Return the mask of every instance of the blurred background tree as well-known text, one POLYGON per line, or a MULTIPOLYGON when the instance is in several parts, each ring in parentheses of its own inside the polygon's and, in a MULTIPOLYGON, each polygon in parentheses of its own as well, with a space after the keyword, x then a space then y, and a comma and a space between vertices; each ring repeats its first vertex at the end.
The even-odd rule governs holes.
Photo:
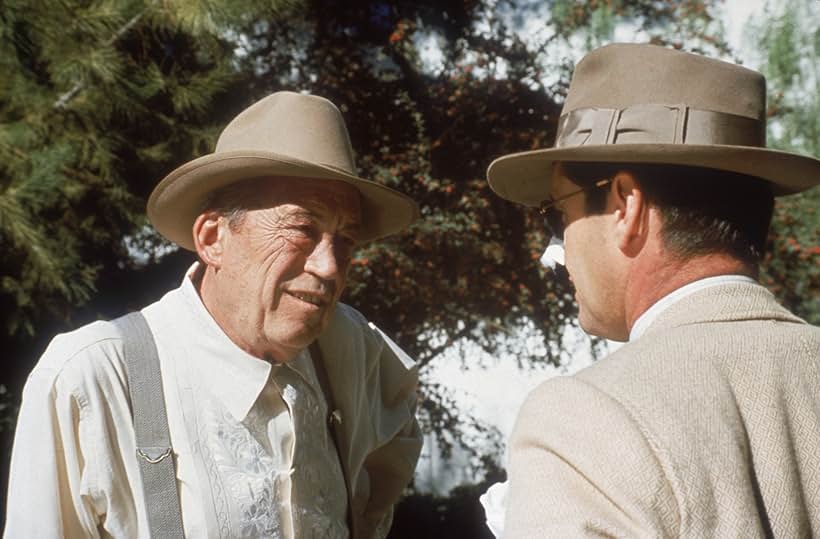
MULTIPOLYGON (((760 69, 768 79, 768 144, 776 148, 816 156, 820 155, 820 34, 820 13, 817 2, 812 0, 769 0, 760 18, 751 21, 747 38, 758 52, 760 69)), ((820 215, 820 189, 813 190, 777 200, 766 258, 761 279, 778 297, 781 302, 812 324, 820 324, 820 215)))
MULTIPOLYGON (((545 239, 538 215, 502 200, 487 189, 484 172, 494 156, 551 145, 573 64, 589 49, 614 39, 642 41, 732 58, 718 17, 721 0, 553 1, 518 0, 364 1, 95 1, 31 2, 8 0, 0 4, 0 236, 5 255, 0 262, 0 329, 7 358, 0 383, 0 432, 4 437, 3 478, 15 408, 24 377, 53 334, 101 317, 110 318, 150 302, 175 285, 194 256, 171 247, 148 227, 142 209, 153 186, 176 165, 211 150, 221 127, 248 104, 275 90, 306 91, 331 98, 346 117, 362 174, 413 196, 422 207, 422 219, 406 233, 362 248, 355 258, 345 301, 355 305, 425 365, 446 349, 468 366, 478 361, 465 344, 522 364, 558 361, 562 332, 574 323, 575 307, 565 272, 550 273, 537 263, 545 239), (525 342, 516 331, 524 326, 531 338, 525 342)), ((813 313, 807 293, 817 289, 817 238, 792 236, 792 229, 815 221, 816 198, 796 207, 780 205, 773 250, 788 246, 789 260, 767 259, 767 284, 800 313, 813 313)), ((460 489, 446 500, 416 494, 399 507, 392 537, 481 537, 487 535, 476 497, 482 485, 460 489)), ((474 420, 453 406, 446 387, 430 383, 420 389, 425 429, 439 434, 445 452, 474 420)), ((784 121, 781 140, 792 140, 789 113, 799 117, 805 101, 792 101, 786 88, 801 88, 802 67, 778 70, 769 88, 785 88, 776 114, 784 121)), ((499 478, 498 461, 473 452, 471 465, 486 469, 485 482, 499 478)), ((815 145, 818 114, 812 114, 814 132, 800 131, 815 145)), ((817 146, 802 146, 803 152, 817 154, 817 146)), ((817 38, 813 47, 816 89, 817 38)), ((786 40, 775 30, 767 39, 786 40)))

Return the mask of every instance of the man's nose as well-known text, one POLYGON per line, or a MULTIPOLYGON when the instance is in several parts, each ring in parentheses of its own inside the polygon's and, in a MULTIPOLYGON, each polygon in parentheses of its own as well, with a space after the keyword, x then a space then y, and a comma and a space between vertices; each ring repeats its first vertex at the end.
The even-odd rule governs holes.
POLYGON ((325 234, 307 259, 306 263, 305 270, 323 279, 334 280, 339 276, 341 269, 341 265, 336 252, 334 238, 331 234, 325 234))

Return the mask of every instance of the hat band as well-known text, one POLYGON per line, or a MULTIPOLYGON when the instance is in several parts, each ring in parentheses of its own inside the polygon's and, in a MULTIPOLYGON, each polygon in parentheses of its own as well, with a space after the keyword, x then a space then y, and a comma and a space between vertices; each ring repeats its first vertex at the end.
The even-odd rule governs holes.
POLYGON ((750 118, 726 113, 696 109, 683 105, 642 104, 620 109, 594 108, 577 109, 561 115, 555 148, 590 145, 645 144, 728 145, 759 147, 765 147, 765 122, 750 118))

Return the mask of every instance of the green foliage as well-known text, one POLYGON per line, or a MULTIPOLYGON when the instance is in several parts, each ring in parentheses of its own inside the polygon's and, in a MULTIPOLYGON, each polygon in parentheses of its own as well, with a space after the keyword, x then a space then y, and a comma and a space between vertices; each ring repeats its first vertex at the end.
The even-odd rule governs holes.
MULTIPOLYGON (((563 4, 572 19, 549 18, 539 2, 468 3, 458 2, 399 4, 344 2, 345 10, 335 9, 336 2, 311 2, 305 19, 315 26, 306 28, 313 39, 305 44, 305 33, 288 35, 287 22, 252 38, 256 51, 266 53, 265 65, 282 65, 281 52, 304 48, 306 57, 289 83, 332 98, 345 111, 363 174, 403 190, 421 203, 423 219, 407 233, 361 250, 355 261, 347 298, 380 324, 423 363, 464 338, 480 344, 488 353, 499 354, 501 340, 513 328, 532 323, 543 340, 546 353, 523 349, 519 361, 556 361, 558 350, 552 345, 575 315, 566 275, 547 274, 536 261, 545 240, 538 215, 497 198, 486 186, 485 171, 493 156, 551 145, 567 79, 548 88, 544 75, 572 64, 576 58, 552 58, 547 47, 568 48, 580 30, 590 25, 598 32, 604 19, 612 26, 617 21, 632 20, 658 41, 681 8, 645 2, 552 2, 553 15, 563 4), (442 58, 438 70, 426 69, 417 52, 417 40, 437 36, 442 58), (516 33, 517 17, 534 19, 540 16, 552 33, 528 40, 516 33), (476 24, 485 18, 491 23, 487 29, 476 24)), ((701 9, 690 17, 710 19, 703 2, 686 3, 701 9)))
MULTIPOLYGON (((603 7, 584 2, 566 2, 578 16, 570 22, 549 18, 543 2, 386 2, 310 2, 302 19, 276 21, 248 27, 243 65, 256 70, 256 84, 265 89, 287 87, 324 95, 339 105, 347 120, 361 173, 409 194, 421 205, 422 219, 406 233, 363 247, 354 261, 345 300, 357 306, 424 365, 445 349, 456 350, 465 340, 479 345, 487 353, 520 364, 558 361, 560 336, 575 317, 575 306, 565 272, 549 273, 537 262, 546 240, 538 213, 504 201, 490 191, 485 180, 486 166, 497 155, 551 145, 571 66, 583 52, 574 46, 578 33, 603 7), (439 65, 429 68, 419 53, 419 42, 433 38, 441 48, 439 65), (531 38, 518 34, 518 18, 544 21, 544 31, 531 38), (515 330, 526 325, 543 346, 529 347, 510 338, 515 330), (563 73, 563 77, 552 83, 552 73, 563 73)), ((611 25, 628 19, 646 30, 647 40, 666 43, 669 35, 682 39, 689 29, 666 32, 682 8, 654 2, 622 2, 608 15, 611 25)), ((423 419, 445 449, 451 442, 443 433, 457 433, 473 418, 459 417, 444 387, 427 384, 422 389, 423 419)), ((690 15, 709 24, 708 2, 687 2, 701 8, 690 15)), ((474 354, 459 354, 464 365, 476 366, 479 360, 474 354)), ((714 40, 702 45, 715 48, 714 40)))
POLYGON ((13 0, 0 4, 0 196, 0 243, 5 251, 0 267, 1 331, 10 336, 36 333, 37 324, 52 317, 68 321, 73 311, 91 298, 103 271, 130 261, 121 239, 144 226, 144 197, 165 170, 210 147, 220 121, 212 113, 214 101, 243 79, 234 61, 235 44, 224 37, 228 30, 221 25, 234 18, 268 17, 279 13, 276 3, 250 9, 253 3, 110 1, 25 2, 13 0))
MULTIPOLYGON (((54 8, 27 9, 24 2, 4 3, 2 39, 4 79, 0 151, 3 161, 0 205, 7 209, 0 234, 14 251, 3 270, 2 302, 15 307, 4 321, 8 332, 33 331, 43 305, 64 318, 91 296, 101 273, 108 267, 131 263, 121 240, 143 226, 142 202, 156 180, 181 161, 210 150, 218 127, 240 106, 277 88, 305 89, 331 97, 345 111, 364 174, 406 191, 421 202, 425 219, 407 234, 364 249, 357 260, 349 295, 423 361, 462 338, 474 339, 491 352, 510 326, 535 322, 546 343, 555 341, 574 311, 571 302, 553 302, 568 295, 566 279, 546 279, 535 258, 543 239, 534 216, 491 195, 483 173, 492 155, 550 145, 566 81, 547 89, 543 73, 569 66, 575 59, 550 60, 545 47, 566 43, 585 28, 603 40, 620 20, 633 20, 658 41, 683 8, 698 12, 689 19, 709 19, 703 3, 599 2, 552 2, 552 35, 530 43, 518 35, 510 15, 540 8, 530 2, 462 2, 395 4, 376 2, 312 2, 297 11, 291 1, 264 9, 251 2, 126 2, 65 2, 54 8), (444 59, 438 73, 426 70, 415 40, 425 36, 438 37, 444 59), (443 333, 447 337, 436 347, 427 336, 443 333), (491 26, 479 32, 475 22, 486 18, 491 26)), ((554 360, 553 347, 545 346, 548 360, 554 360)))
MULTIPOLYGON (((32 362, 53 327, 69 327, 81 320, 138 306, 178 279, 182 258, 153 256, 138 264, 128 246, 156 254, 168 246, 145 226, 144 203, 153 186, 174 167, 213 148, 217 133, 239 110, 272 91, 287 89, 325 95, 340 106, 350 130, 361 174, 412 195, 421 205, 422 219, 406 233, 362 247, 355 259, 345 300, 358 307, 424 364, 445 349, 470 340, 494 355, 525 363, 558 360, 560 336, 576 312, 566 273, 543 270, 537 259, 545 243, 540 216, 491 194, 485 180, 485 168, 496 155, 551 146, 572 66, 585 51, 611 38, 624 23, 642 40, 713 54, 727 54, 721 27, 712 15, 720 0, 564 0, 320 1, 69 1, 41 3, 10 0, 0 3, 0 244, 0 302, 4 335, 23 343, 18 360, 32 362), (511 330, 525 325, 544 347, 511 343, 511 330), (419 51, 423 43, 436 42, 440 53, 435 63, 419 51)), ((779 203, 774 252, 764 271, 785 302, 816 321, 818 309, 804 298, 817 296, 817 194, 779 203)), ((786 52, 770 58, 772 87, 784 91, 774 114, 784 123, 772 137, 777 144, 800 141, 802 151, 817 154, 818 93, 796 90, 817 88, 817 24, 812 39, 814 79, 807 79, 805 31, 787 30, 807 17, 799 12, 790 25, 765 34, 786 52)), ((460 421, 445 388, 429 385, 422 392, 427 425, 436 432, 455 431, 460 421)), ((462 347, 461 361, 474 365, 478 359, 462 347)))
MULTIPOLYGON (((769 125, 768 136, 769 145, 775 148, 820 157, 820 94, 816 91, 820 83, 820 15, 813 0, 781 0, 767 3, 762 19, 750 23, 750 36, 762 55, 761 70, 767 76, 769 125)), ((820 191, 816 188, 807 192, 777 199, 768 246, 769 251, 764 262, 761 279, 783 304, 813 324, 820 324, 820 216, 817 209, 820 202, 820 191)))
POLYGON ((723 37, 721 24, 712 14, 719 2, 698 0, 641 0, 635 1, 613 0, 596 0, 586 1, 551 1, 551 19, 556 26, 557 32, 566 37, 581 38, 584 52, 613 41, 617 25, 626 25, 630 27, 638 41, 642 40, 697 52, 725 51, 727 46, 723 37))
POLYGON ((4 437, 11 433, 14 427, 14 419, 17 415, 19 406, 12 397, 12 395, 4 384, 0 384, 0 434, 4 437))
POLYGON ((770 118, 769 145, 778 148, 813 155, 820 155, 820 96, 817 91, 820 81, 820 13, 812 0, 782 0, 766 4, 765 20, 751 26, 753 35, 757 37, 757 46, 765 54, 761 68, 766 75, 769 88, 769 114, 770 118))
MULTIPOLYGON (((362 174, 406 192, 420 202, 423 219, 406 233, 363 248, 356 258, 346 299, 359 307, 424 364, 446 348, 469 339, 495 355, 512 356, 520 363, 557 360, 561 333, 574 318, 575 309, 565 273, 546 272, 536 261, 545 240, 539 216, 492 195, 485 181, 485 169, 494 156, 551 145, 571 66, 584 51, 575 44, 582 33, 588 48, 611 35, 616 25, 628 21, 656 43, 674 39, 709 45, 702 31, 712 23, 707 1, 534 2, 521 0, 390 3, 374 1, 242 2, 67 1, 47 8, 18 0, 0 5, 0 67, 7 76, 0 78, 0 204, 4 209, 0 239, 9 255, 0 263, 3 322, 7 334, 37 333, 39 324, 55 318, 68 326, 82 304, 106 286, 116 294, 115 277, 128 278, 138 269, 123 240, 145 248, 157 246, 158 238, 144 232, 143 203, 154 184, 176 165, 212 149, 217 131, 241 108, 276 89, 291 89, 325 95, 340 106, 348 123, 362 174), (528 326, 544 345, 531 350, 509 343, 510 328, 528 326), (433 39, 440 47, 441 65, 430 68, 418 48, 423 39, 433 39), (531 38, 519 32, 522 24, 544 21, 531 38)), ((450 413, 431 411, 431 425, 445 431, 459 420, 450 413)), ((434 404, 445 402, 433 387, 424 393, 434 404)))
POLYGON ((791 310, 814 325, 820 324, 820 246, 817 241, 820 236, 820 190, 815 189, 799 195, 781 198, 776 203, 772 229, 770 233, 768 249, 764 263, 761 281, 791 310))

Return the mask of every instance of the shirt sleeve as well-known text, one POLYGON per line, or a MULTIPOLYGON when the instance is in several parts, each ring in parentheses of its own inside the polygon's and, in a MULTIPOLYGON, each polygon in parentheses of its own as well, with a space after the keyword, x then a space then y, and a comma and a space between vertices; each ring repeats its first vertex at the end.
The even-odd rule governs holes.
POLYGON ((87 464, 91 456, 83 453, 79 439, 80 425, 83 419, 84 403, 81 397, 66 389, 58 389, 55 383, 57 373, 52 369, 35 369, 29 377, 25 386, 15 434, 10 470, 5 537, 20 538, 97 537, 96 524, 88 503, 88 497, 82 495, 83 486, 88 483, 87 464))
POLYGON ((422 438, 416 416, 418 371, 414 361, 395 343, 354 309, 339 303, 333 320, 319 338, 334 396, 346 419, 342 422, 345 434, 341 442, 343 457, 347 463, 356 537, 383 538, 390 526, 393 506, 411 480, 422 445, 422 438))
POLYGON ((393 506, 401 496, 403 490, 411 480, 422 445, 422 437, 416 417, 417 396, 416 391, 418 378, 416 364, 399 346, 373 324, 369 324, 371 342, 369 350, 370 359, 366 382, 369 406, 366 416, 371 423, 375 439, 372 448, 365 459, 361 476, 369 478, 369 492, 367 504, 362 515, 363 525, 364 537, 385 538, 392 522, 393 506))
POLYGON ((555 537, 676 537, 679 519, 676 499, 653 447, 635 420, 622 405, 593 386, 573 378, 555 378, 541 385, 530 395, 520 411, 510 444, 509 488, 503 538, 508 539, 555 537))

